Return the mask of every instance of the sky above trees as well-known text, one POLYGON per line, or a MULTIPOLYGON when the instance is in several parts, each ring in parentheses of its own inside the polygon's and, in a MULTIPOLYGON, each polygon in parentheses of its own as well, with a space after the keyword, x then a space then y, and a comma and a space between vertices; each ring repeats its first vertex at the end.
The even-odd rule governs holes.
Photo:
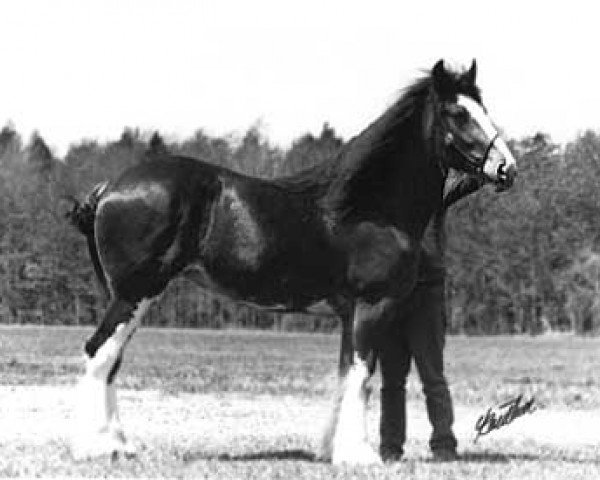
POLYGON ((155 129, 180 140, 201 127, 215 135, 244 131, 258 121, 270 139, 282 147, 309 130, 317 135, 326 120, 345 138, 355 135, 395 99, 401 88, 442 56, 468 64, 474 56, 479 61, 479 82, 491 115, 510 136, 520 137, 544 130, 560 143, 574 138, 579 131, 598 126, 600 68, 596 60, 597 30, 593 2, 571 1, 556 5, 508 0, 491 4, 469 0, 448 2, 348 1, 181 1, 132 0, 128 1, 24 0, 2 3, 0 102, 0 122, 11 120, 24 136, 36 128, 58 155, 65 154, 69 144, 84 138, 104 140, 118 137, 125 126, 155 129))

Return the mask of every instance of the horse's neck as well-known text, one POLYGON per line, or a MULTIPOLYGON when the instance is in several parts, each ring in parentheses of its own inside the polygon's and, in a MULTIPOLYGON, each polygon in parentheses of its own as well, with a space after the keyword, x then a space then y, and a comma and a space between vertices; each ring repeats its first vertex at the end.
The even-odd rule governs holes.
POLYGON ((443 176, 441 171, 428 157, 422 137, 421 125, 418 119, 394 125, 389 119, 383 118, 369 127, 366 131, 352 141, 340 159, 325 200, 337 219, 343 222, 350 222, 369 219, 386 222, 396 226, 415 238, 420 238, 433 214, 441 204, 443 184, 443 176))

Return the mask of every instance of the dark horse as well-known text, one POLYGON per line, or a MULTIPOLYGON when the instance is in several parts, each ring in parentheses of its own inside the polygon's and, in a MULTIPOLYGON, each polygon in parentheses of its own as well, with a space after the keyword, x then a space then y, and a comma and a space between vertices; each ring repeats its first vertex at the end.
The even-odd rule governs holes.
POLYGON ((345 147, 338 156, 295 176, 273 180, 251 178, 199 160, 169 155, 131 167, 115 183, 98 185, 84 205, 76 204, 70 218, 86 235, 97 274, 112 298, 102 322, 85 345, 88 366, 80 385, 84 415, 79 422, 94 436, 78 451, 84 455, 130 449, 118 419, 114 382, 127 344, 149 305, 176 275, 186 275, 201 286, 262 307, 290 311, 305 311, 316 302, 327 301, 339 314, 343 322, 340 370, 344 379, 321 454, 335 462, 365 463, 379 460, 366 441, 364 412, 367 400, 367 385, 376 359, 375 331, 388 316, 390 305, 409 296, 415 283, 422 235, 433 214, 442 207, 443 194, 449 171, 462 172, 479 182, 494 183, 500 191, 511 186, 516 173, 515 160, 488 117, 475 82, 475 61, 467 72, 449 71, 440 60, 428 74, 408 87, 396 103, 345 147))

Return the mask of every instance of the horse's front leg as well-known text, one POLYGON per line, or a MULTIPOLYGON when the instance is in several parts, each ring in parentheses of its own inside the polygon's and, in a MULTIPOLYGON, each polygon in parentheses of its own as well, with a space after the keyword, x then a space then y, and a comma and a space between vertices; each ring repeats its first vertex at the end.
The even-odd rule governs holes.
POLYGON ((341 297, 329 301, 340 319, 341 325, 341 338, 339 355, 338 372, 339 378, 344 379, 353 362, 354 351, 353 344, 353 326, 354 304, 350 299, 341 297))
POLYGON ((352 328, 353 360, 341 382, 329 428, 329 436, 324 438, 324 442, 321 450, 324 457, 330 458, 333 464, 364 464, 381 463, 380 458, 368 442, 366 416, 370 389, 368 383, 374 371, 376 362, 376 331, 387 310, 388 300, 382 300, 376 304, 360 301, 355 306, 352 328))
POLYGON ((326 461, 330 461, 332 457, 333 439, 338 422, 341 399, 343 382, 349 370, 352 366, 354 357, 352 320, 353 318, 353 303, 349 300, 334 299, 329 301, 340 318, 341 326, 341 337, 339 354, 338 375, 338 380, 340 383, 335 399, 335 403, 321 436, 317 457, 326 461))

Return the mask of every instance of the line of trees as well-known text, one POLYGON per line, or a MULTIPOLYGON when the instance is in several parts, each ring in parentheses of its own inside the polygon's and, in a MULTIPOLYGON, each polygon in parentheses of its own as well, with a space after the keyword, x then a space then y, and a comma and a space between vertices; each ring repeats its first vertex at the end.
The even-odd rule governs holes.
MULTIPOLYGON (((600 203, 600 136, 590 130, 564 146, 555 144, 547 135, 539 134, 510 143, 519 161, 519 177, 512 191, 499 195, 486 188, 453 207, 448 216, 448 315, 450 331, 477 334, 500 333, 538 333, 549 329, 581 332, 600 332, 600 223, 596 218, 600 203)), ((296 140, 288 150, 277 149, 255 125, 242 136, 213 137, 201 130, 181 141, 172 141, 127 127, 118 140, 105 143, 85 140, 71 146, 63 159, 55 159, 43 138, 35 132, 26 145, 13 125, 6 125, 0 132, 0 323, 96 324, 106 302, 96 284, 84 240, 67 223, 63 216, 68 207, 65 196, 84 197, 96 182, 117 177, 125 168, 166 151, 197 157, 244 173, 267 178, 295 173, 336 154, 345 143, 327 123, 318 137, 308 134, 296 140)), ((184 280, 176 280, 145 320, 152 325, 223 328, 229 326, 329 331, 338 326, 334 318, 303 315, 281 315, 256 310, 203 291, 184 280)))

